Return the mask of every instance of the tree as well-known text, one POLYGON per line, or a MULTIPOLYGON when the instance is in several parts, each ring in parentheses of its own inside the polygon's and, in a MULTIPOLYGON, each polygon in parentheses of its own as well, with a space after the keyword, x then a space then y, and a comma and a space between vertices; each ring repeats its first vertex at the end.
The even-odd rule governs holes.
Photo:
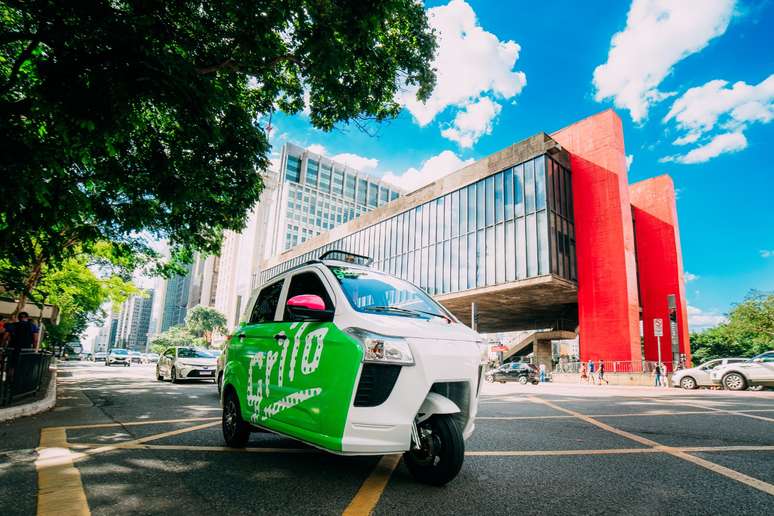
POLYGON ((711 359, 725 357, 747 357, 756 355, 768 350, 774 348, 774 293, 764 293, 753 291, 742 302, 735 305, 728 316, 728 321, 703 331, 690 333, 691 348, 694 361, 701 363, 711 359))
POLYGON ((96 241, 109 241, 128 250, 139 249, 160 264, 142 237, 167 239, 175 260, 189 261, 193 250, 216 254, 223 230, 241 230, 263 187, 259 172, 268 166, 268 134, 274 109, 295 113, 307 107, 311 124, 325 131, 350 120, 358 125, 393 117, 401 110, 395 95, 403 86, 417 86, 419 99, 427 100, 436 80, 430 65, 436 44, 421 3, 411 0, 322 0, 225 2, 218 0, 159 2, 81 0, 77 2, 39 1, 0 3, 0 174, 0 197, 5 201, 0 217, 0 258, 16 265, 18 274, 4 285, 22 298, 35 289, 46 266, 60 263, 96 241))
POLYGON ((204 338, 207 348, 211 345, 214 331, 225 332, 227 322, 225 316, 213 308, 197 305, 190 310, 186 316, 186 329, 195 336, 204 338))
POLYGON ((178 346, 198 346, 203 344, 203 340, 196 338, 185 326, 173 326, 166 331, 156 336, 151 340, 150 347, 152 351, 161 354, 168 348, 178 346))
MULTIPOLYGON (((120 274, 120 268, 108 267, 101 258, 82 253, 65 261, 56 269, 43 271, 42 280, 31 294, 31 299, 38 304, 48 304, 56 306, 59 311, 59 323, 47 325, 45 338, 46 344, 52 347, 59 347, 74 340, 78 340, 89 324, 100 320, 105 316, 102 306, 106 303, 118 304, 139 291, 132 283, 120 274), (97 263, 103 263, 103 267, 98 267, 97 263), (98 268, 102 269, 100 273, 94 271, 98 268)), ((0 263, 0 271, 4 267, 0 263)))

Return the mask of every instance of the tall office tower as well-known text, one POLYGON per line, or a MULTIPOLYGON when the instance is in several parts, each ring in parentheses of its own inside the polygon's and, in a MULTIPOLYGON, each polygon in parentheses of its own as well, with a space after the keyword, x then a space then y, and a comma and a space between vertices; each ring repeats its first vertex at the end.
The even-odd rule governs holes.
POLYGON ((146 289, 142 295, 136 295, 132 296, 123 303, 119 315, 115 347, 120 347, 132 350, 144 352, 147 351, 148 336, 154 293, 153 289, 146 289))
POLYGON ((162 303, 161 302, 162 310, 159 332, 163 332, 174 326, 183 325, 185 321, 189 296, 192 266, 187 264, 187 272, 182 275, 176 275, 169 278, 166 282, 164 296, 162 303))

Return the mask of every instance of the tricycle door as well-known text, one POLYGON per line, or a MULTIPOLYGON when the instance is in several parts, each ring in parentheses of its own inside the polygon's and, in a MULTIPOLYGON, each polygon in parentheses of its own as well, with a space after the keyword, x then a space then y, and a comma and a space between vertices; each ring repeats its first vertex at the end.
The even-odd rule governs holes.
POLYGON ((282 324, 286 338, 280 343, 277 372, 270 377, 274 380, 272 388, 282 396, 264 410, 264 416, 275 420, 279 427, 306 441, 334 450, 341 450, 341 442, 362 359, 362 351, 359 345, 335 324, 333 287, 317 270, 309 270, 292 275, 285 297, 282 324))

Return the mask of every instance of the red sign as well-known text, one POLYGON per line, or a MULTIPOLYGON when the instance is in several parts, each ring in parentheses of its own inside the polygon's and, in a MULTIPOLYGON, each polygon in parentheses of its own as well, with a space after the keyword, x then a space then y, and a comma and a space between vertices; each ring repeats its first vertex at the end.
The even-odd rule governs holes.
POLYGON ((510 349, 506 346, 502 345, 498 345, 496 346, 492 346, 491 350, 493 351, 491 352, 505 352, 509 350, 510 349))

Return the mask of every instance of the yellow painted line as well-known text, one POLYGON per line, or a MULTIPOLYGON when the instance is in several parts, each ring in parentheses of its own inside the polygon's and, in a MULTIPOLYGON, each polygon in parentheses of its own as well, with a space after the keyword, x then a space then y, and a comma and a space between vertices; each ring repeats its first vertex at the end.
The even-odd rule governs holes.
MULTIPOLYGON (((631 417, 654 416, 696 415, 698 414, 715 415, 725 415, 712 411, 706 410, 704 411, 688 411, 678 412, 660 411, 636 413, 602 414, 588 415, 588 417, 631 417)), ((476 420, 528 420, 551 419, 572 419, 576 416, 566 415, 548 415, 544 416, 477 416, 476 420)))
POLYGON ((394 470, 400 461, 402 455, 385 455, 380 460, 367 479, 363 483, 353 499, 343 512, 343 516, 359 516, 371 514, 379 500, 394 470))
MULTIPOLYGON (((178 445, 160 445, 117 443, 114 445, 116 449, 149 450, 188 451, 223 452, 273 453, 300 454, 309 454, 320 453, 319 450, 312 448, 287 448, 265 447, 232 448, 224 446, 200 446, 178 445)), ((70 444, 71 448, 83 449, 96 448, 104 445, 97 443, 80 443, 78 444, 70 444)))
POLYGON ((68 430, 93 429, 100 428, 108 428, 122 426, 134 426, 158 424, 186 423, 191 422, 220 421, 221 417, 208 417, 206 418, 191 418, 179 419, 157 420, 138 420, 126 422, 103 423, 97 424, 89 424, 58 427, 68 430))
POLYGON ((465 452, 465 456, 500 457, 542 456, 573 456, 596 455, 626 454, 641 453, 662 453, 662 450, 654 448, 622 448, 620 449, 590 449, 568 450, 526 450, 504 451, 469 451, 465 452))
MULTIPOLYGON (((688 403, 675 401, 674 404, 681 404, 679 405, 701 408, 718 413, 723 413, 729 415, 733 415, 746 417, 769 422, 774 422, 774 418, 772 418, 746 413, 748 411, 738 411, 714 407, 698 403, 688 403)), ((748 412, 757 411, 753 409, 748 412)))
POLYGON ((774 451, 774 446, 746 446, 743 445, 739 446, 716 446, 694 447, 685 447, 675 448, 684 452, 732 452, 755 451, 774 451))
POLYGON ((645 445, 659 449, 671 455, 682 459, 759 490, 774 496, 774 485, 736 471, 689 454, 678 449, 662 445, 654 441, 611 426, 595 419, 539 398, 534 397, 530 399, 537 403, 542 403, 559 411, 576 416, 577 418, 615 434, 645 445))
POLYGON ((38 481, 37 506, 37 516, 67 515, 91 515, 79 472, 73 463, 72 453, 67 446, 65 430, 61 428, 45 428, 41 430, 40 445, 38 449, 38 457, 35 463, 38 481))
POLYGON ((132 445, 142 444, 147 442, 177 435, 211 427, 220 424, 220 420, 190 427, 169 431, 124 442, 108 445, 103 445, 96 448, 89 449, 74 455, 74 461, 79 461, 89 456, 119 449, 132 445))

